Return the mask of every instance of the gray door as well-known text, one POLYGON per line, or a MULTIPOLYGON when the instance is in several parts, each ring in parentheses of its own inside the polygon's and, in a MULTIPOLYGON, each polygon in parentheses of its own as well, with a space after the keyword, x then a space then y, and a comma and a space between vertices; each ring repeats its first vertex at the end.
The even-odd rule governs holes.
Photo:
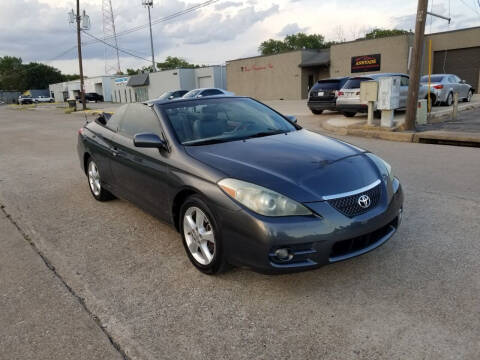
POLYGON ((444 73, 449 74, 454 74, 464 80, 474 88, 475 88, 478 93, 479 85, 480 63, 480 47, 474 47, 470 48, 442 51, 436 51, 434 54, 434 73, 440 74, 444 73))
POLYGON ((405 108, 406 106, 407 98, 408 94, 409 78, 406 76, 401 76, 400 91, 399 107, 401 108, 405 108))

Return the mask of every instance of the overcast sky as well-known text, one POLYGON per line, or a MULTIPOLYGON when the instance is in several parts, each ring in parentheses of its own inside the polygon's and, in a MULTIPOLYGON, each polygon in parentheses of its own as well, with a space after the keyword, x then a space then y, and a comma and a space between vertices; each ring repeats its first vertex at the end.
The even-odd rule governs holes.
MULTIPOLYGON (((167 55, 182 57, 193 63, 204 64, 218 64, 236 58, 258 55, 258 45, 264 40, 271 38, 281 39, 286 35, 300 31, 323 34, 328 40, 353 39, 362 35, 367 29, 375 27, 413 29, 417 0, 385 0, 381 1, 361 0, 220 0, 215 3, 193 13, 153 26, 155 59, 162 62, 167 55)), ((75 29, 68 21, 67 13, 76 3, 72 0, 0 0, 0 56, 9 55, 21 57, 25 62, 40 61, 56 67, 67 73, 78 73, 75 29)), ((427 32, 444 31, 480 25, 480 6, 477 0, 430 0, 434 12, 447 15, 451 12, 452 21, 450 25, 441 19, 427 20, 427 32)), ((141 0, 112 0, 117 32, 121 32, 148 23, 147 12, 141 5, 141 0)), ((104 74, 104 44, 92 42, 85 34, 82 41, 91 43, 84 47, 84 66, 87 77, 104 74)), ((145 58, 150 58, 150 48, 148 28, 118 37, 119 47, 145 58)), ((161 18, 205 1, 201 0, 154 0, 152 20, 161 18)), ((81 0, 81 6, 91 18, 91 34, 103 38, 102 15, 102 0, 81 0)), ((146 61, 121 54, 121 69, 150 65, 146 61)))

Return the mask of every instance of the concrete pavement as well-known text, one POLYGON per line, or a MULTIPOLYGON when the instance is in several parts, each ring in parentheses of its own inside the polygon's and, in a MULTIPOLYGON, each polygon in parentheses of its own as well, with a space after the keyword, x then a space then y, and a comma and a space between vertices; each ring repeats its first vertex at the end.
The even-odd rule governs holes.
POLYGON ((123 357, 114 347, 93 318, 82 305, 80 300, 68 289, 63 281, 52 269, 48 267, 34 247, 32 247, 15 226, 2 209, 0 213, 0 242, 1 246, 0 257, 0 359, 47 359, 51 360, 80 359, 122 359, 123 357))
MULTIPOLYGON (((11 217, 44 255, 75 296, 84 299, 84 313, 92 315, 129 359, 143 359, 478 359, 480 352, 480 285, 480 203, 478 199, 480 172, 479 149, 471 148, 389 142, 364 138, 341 137, 346 140, 375 152, 392 164, 395 173, 402 181, 406 195, 404 223, 394 238, 382 247, 364 256, 309 272, 279 276, 260 275, 245 269, 236 269, 217 277, 208 277, 195 270, 188 261, 179 236, 173 229, 121 199, 103 203, 94 201, 89 191, 86 178, 80 169, 75 149, 77 132, 85 119, 58 111, 12 111, 0 109, 0 202, 11 217)), ((15 306, 18 297, 7 299, 2 307, 27 319, 30 309, 15 306)), ((1 343, 1 355, 9 358, 22 357, 21 348, 1 343)), ((104 345, 106 353, 111 347, 103 332, 97 331, 90 343, 104 345)), ((2 248, 10 241, 24 243, 24 239, 1 231, 0 239, 2 248)), ((11 281, 23 280, 21 272, 11 272, 11 281)), ((41 329, 31 325, 23 330, 41 334, 41 329)), ((43 290, 53 298, 59 297, 47 285, 43 290)), ((18 339, 22 334, 8 328, 6 333, 18 339)), ((89 328, 78 330, 77 337, 88 336, 89 328)), ((67 347, 70 341, 68 337, 55 340, 67 347)), ((26 284, 32 293, 37 293, 34 281, 26 284)), ((38 337, 49 349, 56 350, 44 338, 38 337)))

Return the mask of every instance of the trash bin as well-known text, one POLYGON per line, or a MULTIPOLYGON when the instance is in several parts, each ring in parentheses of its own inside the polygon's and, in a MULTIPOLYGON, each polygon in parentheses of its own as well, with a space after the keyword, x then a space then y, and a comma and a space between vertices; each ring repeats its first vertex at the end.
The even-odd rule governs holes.
POLYGON ((76 108, 76 99, 67 99, 68 105, 68 107, 74 111, 78 110, 76 108))
POLYGON ((418 100, 417 112, 416 117, 416 123, 419 125, 423 125, 427 124, 427 119, 428 113, 427 108, 428 106, 426 98, 421 100, 418 100))

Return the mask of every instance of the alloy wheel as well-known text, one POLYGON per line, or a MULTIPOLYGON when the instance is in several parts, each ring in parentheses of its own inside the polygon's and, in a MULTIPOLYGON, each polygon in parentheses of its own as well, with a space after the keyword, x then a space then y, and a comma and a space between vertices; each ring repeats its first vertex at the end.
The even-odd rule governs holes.
POLYGON ((451 106, 453 102, 453 97, 451 93, 450 92, 447 98, 447 106, 451 106))
POLYGON ((197 207, 193 206, 188 208, 184 215, 183 222, 183 229, 187 247, 194 259, 200 264, 206 266, 213 262, 216 250, 215 241, 215 237, 211 223, 211 222, 207 215, 200 209, 197 207))
POLYGON ((101 192, 100 175, 97 167, 94 161, 90 161, 88 168, 88 178, 90 187, 94 195, 98 197, 99 196, 101 192))

